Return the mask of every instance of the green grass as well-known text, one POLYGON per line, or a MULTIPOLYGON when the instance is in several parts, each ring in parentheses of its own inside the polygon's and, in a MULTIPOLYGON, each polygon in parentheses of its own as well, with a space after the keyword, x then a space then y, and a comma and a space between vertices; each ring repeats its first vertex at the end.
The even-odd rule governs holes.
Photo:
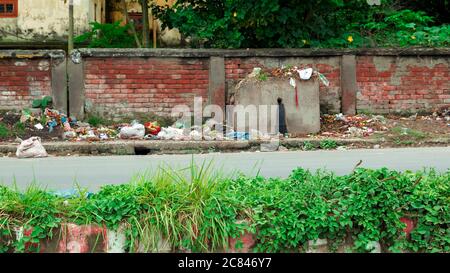
POLYGON ((98 116, 92 115, 87 118, 87 122, 92 126, 95 127, 99 127, 101 125, 108 125, 109 123, 109 122, 102 118, 98 116))
POLYGON ((5 138, 9 137, 11 133, 7 126, 5 124, 0 122, 0 138, 5 138))
MULTIPOLYGON (((130 123, 135 120, 136 120, 142 123, 149 122, 157 121, 161 127, 167 127, 172 125, 176 121, 170 117, 161 116, 151 113, 133 113, 132 117, 126 117, 107 118, 91 113, 89 113, 86 120, 91 126, 98 127, 101 125, 106 126, 110 126, 116 124, 126 123, 130 123)), ((193 125, 193 118, 192 123, 193 125)))
POLYGON ((410 129, 410 128, 395 127, 391 129, 391 132, 397 135, 405 136, 413 138, 418 140, 420 139, 424 139, 427 135, 427 134, 421 131, 417 130, 410 129))
POLYGON ((394 135, 390 137, 395 144, 400 145, 405 145, 407 146, 415 144, 415 143, 424 139, 428 136, 428 134, 424 132, 418 130, 414 130, 409 128, 397 127, 395 127, 390 130, 390 133, 394 135))
POLYGON ((17 135, 18 136, 22 136, 25 132, 26 129, 25 124, 21 123, 22 122, 18 122, 14 124, 13 129, 13 134, 17 135))

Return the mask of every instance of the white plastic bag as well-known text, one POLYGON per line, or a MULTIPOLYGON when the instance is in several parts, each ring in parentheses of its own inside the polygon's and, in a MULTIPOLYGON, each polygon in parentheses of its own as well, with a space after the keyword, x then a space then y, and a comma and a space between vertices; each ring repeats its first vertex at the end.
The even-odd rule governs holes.
POLYGON ((313 71, 313 69, 311 68, 306 68, 308 69, 298 70, 298 73, 301 79, 304 80, 309 80, 311 78, 313 71))
POLYGON ((143 124, 135 123, 132 124, 134 125, 121 128, 119 135, 120 138, 125 139, 132 138, 136 138, 140 139, 144 138, 145 134, 145 128, 143 124))
POLYGON ((192 132, 191 130, 190 137, 191 139, 197 141, 202 140, 202 135, 199 131, 195 130, 193 130, 192 132))
POLYGON ((166 140, 180 140, 184 137, 183 133, 184 131, 183 129, 179 129, 172 127, 168 127, 166 128, 162 128, 160 134, 159 132, 157 136, 161 139, 166 140))
POLYGON ((16 156, 19 158, 34 158, 47 157, 48 155, 45 149, 41 143, 41 139, 38 137, 32 137, 28 139, 21 142, 18 147, 16 152, 16 156))

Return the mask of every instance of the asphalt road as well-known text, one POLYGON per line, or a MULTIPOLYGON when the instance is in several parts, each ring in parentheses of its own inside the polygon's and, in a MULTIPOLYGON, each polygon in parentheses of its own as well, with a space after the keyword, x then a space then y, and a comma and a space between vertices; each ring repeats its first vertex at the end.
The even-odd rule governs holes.
MULTIPOLYGON (((397 170, 419 170, 425 167, 433 167, 443 172, 450 168, 450 147, 437 147, 435 148, 418 148, 340 151, 324 151, 257 153, 244 152, 240 153, 219 153, 194 155, 194 160, 198 165, 205 161, 213 160, 213 164, 225 174, 231 174, 238 170, 249 175, 256 174, 259 169, 261 174, 269 177, 285 177, 289 175, 291 170, 299 166, 312 170, 325 169, 341 174, 349 173, 360 160, 364 161, 360 167, 377 168, 385 166, 397 170)), ((150 155, 148 156, 68 157, 54 157, 34 159, 0 158, 0 184, 7 185, 16 184, 19 189, 24 189, 33 182, 49 189, 59 190, 70 189, 76 184, 91 191, 95 191, 105 184, 127 183, 132 177, 145 172, 151 173, 164 163, 174 168, 183 168, 189 166, 193 155, 150 155)))

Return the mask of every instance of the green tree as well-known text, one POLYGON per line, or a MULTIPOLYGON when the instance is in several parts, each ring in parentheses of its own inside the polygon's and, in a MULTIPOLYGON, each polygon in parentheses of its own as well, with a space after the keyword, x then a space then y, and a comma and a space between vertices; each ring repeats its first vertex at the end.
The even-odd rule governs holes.
POLYGON ((175 5, 162 7, 152 6, 153 13, 169 28, 178 28, 182 34, 190 38, 192 47, 199 46, 221 48, 269 48, 282 47, 286 48, 301 47, 347 47, 423 45, 432 46, 442 46, 448 44, 445 38, 448 26, 427 29, 434 20, 421 11, 400 10, 399 0, 383 0, 381 5, 369 5, 366 0, 305 0, 300 3, 296 0, 262 0, 258 1, 236 0, 178 0, 175 5), (419 36, 428 38, 414 40, 414 31, 424 31, 419 36), (397 23, 403 24, 398 27, 397 23), (415 24, 412 28, 411 22, 415 24))

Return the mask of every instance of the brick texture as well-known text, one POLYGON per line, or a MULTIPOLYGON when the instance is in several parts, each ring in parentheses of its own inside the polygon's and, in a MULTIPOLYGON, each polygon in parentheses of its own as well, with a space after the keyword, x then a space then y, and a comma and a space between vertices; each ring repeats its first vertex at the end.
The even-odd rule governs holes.
POLYGON ((428 112, 440 107, 450 104, 450 85, 449 60, 436 57, 400 57, 402 58, 392 57, 361 56, 357 58, 357 83, 358 87, 357 100, 357 111, 366 110, 375 113, 416 112, 421 111, 428 112))
POLYGON ((180 104, 185 104, 191 107, 195 97, 203 97, 205 102, 208 95, 209 59, 171 58, 164 59, 160 58, 86 58, 85 63, 85 84, 86 112, 96 112, 104 115, 125 116, 134 113, 146 113, 151 112, 163 116, 170 115, 172 108, 180 104))
POLYGON ((44 96, 51 95, 51 74, 50 61, 46 59, 33 59, 29 60, 25 59, 5 59, 0 61, 0 109, 21 109, 25 107, 30 107, 33 99, 41 98, 44 96))
MULTIPOLYGON (((87 112, 96 112, 107 117, 130 116, 134 113, 147 113, 152 112, 158 115, 166 116, 170 114, 174 106, 181 104, 192 106, 195 97, 203 97, 205 104, 208 99, 209 77, 209 57, 85 57, 84 62, 84 76, 85 108, 87 112)), ((359 113, 364 110, 375 113, 417 112, 422 111, 429 112, 441 107, 450 105, 450 77, 449 60, 447 56, 379 56, 363 55, 356 58, 357 102, 356 108, 359 113)), ((312 67, 325 75, 331 83, 329 87, 320 84, 320 104, 323 113, 341 113, 341 56, 312 56, 294 57, 284 56, 282 57, 225 57, 225 67, 226 95, 224 99, 227 104, 236 84, 252 71, 254 67, 262 67, 271 68, 283 65, 296 65, 302 67, 312 67)), ((27 59, 23 58, 0 59, 0 109, 22 109, 30 106, 33 99, 52 94, 52 78, 50 58, 27 59)))

